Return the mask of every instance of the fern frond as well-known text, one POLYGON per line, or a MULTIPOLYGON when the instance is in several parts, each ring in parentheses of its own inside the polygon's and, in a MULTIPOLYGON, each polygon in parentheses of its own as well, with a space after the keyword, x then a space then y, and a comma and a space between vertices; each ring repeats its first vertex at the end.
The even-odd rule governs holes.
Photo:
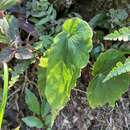
POLYGON ((7 9, 16 4, 16 0, 0 0, 0 10, 4 10, 7 9))
POLYGON ((109 34, 103 38, 106 40, 120 41, 130 41, 130 26, 128 27, 124 27, 122 28, 117 31, 117 30, 110 34, 109 34))
POLYGON ((28 0, 28 1, 26 5, 27 12, 27 16, 32 23, 36 25, 35 26, 37 30, 41 35, 46 34, 44 30, 46 30, 47 28, 48 31, 48 28, 51 30, 53 30, 53 26, 51 24, 51 28, 47 27, 49 28, 46 27, 49 26, 47 25, 51 23, 55 23, 55 22, 57 15, 57 13, 53 6, 53 4, 52 4, 47 0, 38 0, 40 1, 36 0, 35 1, 33 0, 28 0))
POLYGON ((117 66, 113 68, 111 72, 110 70, 110 73, 105 77, 106 78, 102 81, 105 82, 109 80, 122 74, 130 72, 130 58, 126 59, 126 60, 124 64, 121 62, 119 62, 115 65, 117 66))

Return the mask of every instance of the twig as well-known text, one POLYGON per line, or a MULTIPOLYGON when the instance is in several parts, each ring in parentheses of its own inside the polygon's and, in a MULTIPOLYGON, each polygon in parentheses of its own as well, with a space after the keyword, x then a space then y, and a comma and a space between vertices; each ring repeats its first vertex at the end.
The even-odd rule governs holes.
POLYGON ((72 89, 72 90, 76 91, 86 94, 88 93, 79 89, 73 88, 72 89))

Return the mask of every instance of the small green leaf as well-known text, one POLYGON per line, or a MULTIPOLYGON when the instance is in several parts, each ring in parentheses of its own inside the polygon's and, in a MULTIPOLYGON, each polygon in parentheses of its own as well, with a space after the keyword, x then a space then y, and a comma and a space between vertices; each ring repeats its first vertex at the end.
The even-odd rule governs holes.
POLYGON ((43 124, 41 120, 33 116, 27 116, 29 117, 22 118, 22 119, 26 125, 30 127, 43 128, 43 124))
POLYGON ((26 92, 25 99, 26 103, 31 111, 39 115, 40 115, 40 105, 37 98, 30 90, 26 88, 26 92))
POLYGON ((4 18, 0 18, 0 30, 1 38, 2 36, 4 40, 5 38, 5 42, 8 43, 9 43, 11 39, 10 40, 9 33, 9 24, 5 16, 4 18))
POLYGON ((99 13, 91 19, 89 23, 91 27, 95 28, 96 27, 100 24, 103 22, 101 21, 105 21, 107 17, 105 12, 100 12, 102 13, 99 13))
POLYGON ((1 30, 0 34, 4 34, 2 35, 0 35, 1 38, 2 36, 4 41, 5 39, 5 43, 8 43, 13 41, 17 38, 16 37, 20 35, 19 32, 18 22, 16 18, 14 16, 10 15, 6 15, 6 17, 2 18, 0 18, 0 32, 1 30), (6 36, 6 39, 3 37, 6 36))
POLYGON ((46 101, 45 100, 43 104, 42 102, 41 109, 41 114, 43 118, 47 116, 50 112, 51 111, 49 103, 46 101))
POLYGON ((47 126, 51 126, 52 119, 52 115, 51 114, 47 116, 46 115, 45 122, 46 127, 47 126))
POLYGON ((32 50, 29 49, 25 47, 20 47, 16 49, 15 57, 16 59, 25 60, 32 59, 33 57, 32 50))
POLYGON ((4 62, 8 62, 14 57, 14 53, 13 55, 12 51, 13 53, 12 48, 7 48, 3 49, 0 53, 0 63, 4 62))
POLYGON ((19 33, 19 31, 18 20, 16 19, 17 18, 12 15, 7 15, 6 18, 9 25, 9 27, 8 34, 6 34, 10 36, 8 37, 12 40, 15 40, 17 36, 21 35, 19 33))

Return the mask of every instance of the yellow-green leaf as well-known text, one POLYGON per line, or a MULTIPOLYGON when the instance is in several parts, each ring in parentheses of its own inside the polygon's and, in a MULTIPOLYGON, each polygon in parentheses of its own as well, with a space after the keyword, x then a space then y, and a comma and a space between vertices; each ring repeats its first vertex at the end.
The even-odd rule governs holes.
POLYGON ((48 63, 46 79, 46 83, 45 85, 43 80, 43 87, 45 87, 45 93, 47 100, 49 103, 51 107, 52 113, 53 114, 52 121, 53 122, 55 118, 58 113, 65 105, 68 101, 70 97, 71 88, 75 86, 76 80, 80 75, 80 70, 88 63, 89 59, 89 52, 91 51, 92 47, 92 31, 88 23, 78 18, 71 18, 73 19, 69 19, 64 23, 63 27, 63 31, 57 35, 54 39, 54 42, 52 46, 48 52, 48 63))

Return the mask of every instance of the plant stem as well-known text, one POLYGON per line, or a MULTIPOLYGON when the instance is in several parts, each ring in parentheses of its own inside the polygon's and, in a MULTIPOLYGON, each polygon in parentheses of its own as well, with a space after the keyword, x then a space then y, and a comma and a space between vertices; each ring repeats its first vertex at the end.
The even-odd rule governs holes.
POLYGON ((0 128, 1 130, 3 118, 6 105, 7 101, 8 91, 8 74, 9 76, 8 71, 8 67, 6 63, 3 63, 4 69, 4 86, 3 95, 2 102, 0 108, 0 128))

